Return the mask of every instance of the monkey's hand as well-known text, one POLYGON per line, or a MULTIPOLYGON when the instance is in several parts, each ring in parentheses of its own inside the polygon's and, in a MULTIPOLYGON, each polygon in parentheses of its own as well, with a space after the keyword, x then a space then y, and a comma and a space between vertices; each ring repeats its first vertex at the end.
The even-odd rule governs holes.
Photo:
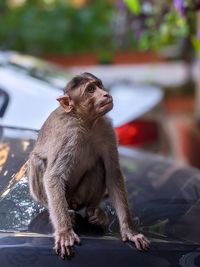
POLYGON ((133 242, 138 250, 145 250, 149 249, 149 247, 150 241, 142 234, 135 232, 130 229, 125 229, 127 230, 122 230, 121 233, 122 241, 124 242, 129 241, 133 242))
POLYGON ((72 228, 71 230, 68 230, 60 232, 56 232, 55 235, 55 245, 54 249, 55 249, 57 255, 60 255, 62 259, 65 259, 65 257, 70 258, 74 256, 74 245, 76 244, 80 244, 80 240, 76 233, 75 233, 72 228))

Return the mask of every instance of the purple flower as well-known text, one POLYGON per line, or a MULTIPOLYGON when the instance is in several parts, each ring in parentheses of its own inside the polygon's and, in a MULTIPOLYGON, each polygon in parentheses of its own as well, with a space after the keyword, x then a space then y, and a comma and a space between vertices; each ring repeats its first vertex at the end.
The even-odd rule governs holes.
POLYGON ((185 15, 185 11, 184 0, 174 0, 173 3, 174 1, 174 5, 176 9, 177 9, 181 16, 184 16, 185 15))
POLYGON ((117 8, 120 10, 124 10, 125 9, 125 5, 123 1, 124 0, 117 0, 116 3, 117 8))
POLYGON ((133 34, 133 35, 135 39, 139 39, 144 31, 145 29, 144 25, 144 21, 140 19, 142 18, 137 17, 139 18, 134 19, 134 20, 131 24, 131 26, 130 24, 133 34))

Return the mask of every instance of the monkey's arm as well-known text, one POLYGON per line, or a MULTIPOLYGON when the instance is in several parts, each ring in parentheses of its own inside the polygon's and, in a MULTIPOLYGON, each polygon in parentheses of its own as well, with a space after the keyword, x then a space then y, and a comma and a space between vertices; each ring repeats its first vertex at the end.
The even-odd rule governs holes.
POLYGON ((72 256, 73 252, 73 247, 75 243, 80 243, 80 239, 73 230, 71 221, 68 209, 68 204, 66 198, 66 188, 67 182, 70 178, 70 173, 71 167, 66 172, 66 166, 71 166, 73 165, 71 157, 62 158, 62 157, 53 164, 51 164, 52 167, 47 168, 43 179, 48 202, 48 207, 50 215, 51 220, 55 230, 55 247, 56 253, 61 255, 62 259, 66 256, 72 256))
POLYGON ((127 194, 124 181, 124 178, 121 171, 118 158, 118 153, 115 138, 113 138, 113 142, 110 142, 109 148, 107 148, 106 159, 105 157, 104 161, 106 172, 106 183, 109 194, 117 213, 119 220, 121 236, 123 241, 130 241, 134 242, 136 246, 139 250, 148 248, 150 242, 143 235, 138 233, 134 230, 130 212, 128 205, 127 194))

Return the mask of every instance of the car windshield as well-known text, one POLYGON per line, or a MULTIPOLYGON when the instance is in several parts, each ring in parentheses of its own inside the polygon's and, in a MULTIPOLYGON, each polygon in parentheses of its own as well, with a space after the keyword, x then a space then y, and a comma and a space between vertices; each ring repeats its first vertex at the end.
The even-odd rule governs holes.
POLYGON ((16 67, 20 72, 20 70, 28 74, 28 75, 40 80, 46 82, 52 86, 59 89, 63 89, 65 87, 66 83, 67 80, 71 79, 71 75, 65 68, 65 70, 61 68, 60 67, 36 58, 31 56, 27 56, 18 54, 12 54, 9 59, 9 65, 12 67, 16 67))
MULTIPOLYGON (((200 195, 200 175, 199 171, 191 168, 181 168, 176 166, 171 162, 163 158, 150 155, 146 153, 142 154, 132 150, 127 153, 120 147, 120 161, 124 175, 125 173, 131 212, 135 214, 135 218, 134 223, 144 232, 148 232, 148 236, 194 242, 200 242, 199 228, 200 218, 199 219, 200 207, 199 203, 200 195)), ((26 173, 28 156, 33 147, 37 133, 32 131, 7 128, 1 128, 0 158, 0 231, 23 231, 36 232, 45 234, 53 232, 49 221, 47 213, 43 207, 34 201, 30 197, 26 173)), ((110 222, 107 230, 107 234, 113 234, 118 233, 118 221, 114 209, 107 198, 102 204, 102 208, 108 213, 110 222)), ((84 222, 81 212, 78 216, 80 224, 76 227, 81 228, 83 233, 88 233, 91 228, 88 224, 83 226, 84 222)))

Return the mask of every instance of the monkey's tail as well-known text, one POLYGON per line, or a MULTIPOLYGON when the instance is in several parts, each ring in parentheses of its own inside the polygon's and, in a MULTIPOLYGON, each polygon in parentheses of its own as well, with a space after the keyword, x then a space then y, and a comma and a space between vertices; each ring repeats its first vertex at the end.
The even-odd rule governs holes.
POLYGON ((28 162, 28 173, 29 187, 30 193, 34 200, 35 200, 41 203, 45 206, 47 206, 47 199, 45 191, 43 184, 43 176, 46 169, 46 164, 45 160, 41 158, 35 154, 31 154, 31 155, 28 162))

